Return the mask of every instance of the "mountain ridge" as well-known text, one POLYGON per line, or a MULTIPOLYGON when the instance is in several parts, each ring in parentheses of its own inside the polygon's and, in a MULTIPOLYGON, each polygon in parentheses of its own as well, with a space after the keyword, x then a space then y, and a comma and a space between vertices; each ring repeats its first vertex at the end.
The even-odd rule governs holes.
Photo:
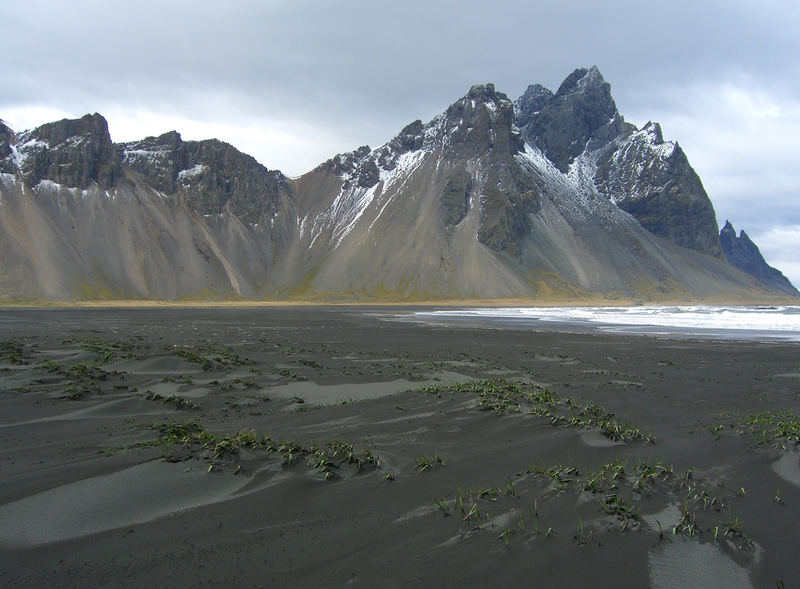
POLYGON ((516 102, 490 84, 476 85, 428 123, 413 121, 383 145, 337 155, 293 180, 219 140, 186 141, 175 131, 137 141, 112 144, 104 118, 97 114, 53 123, 17 134, 0 124, 0 238, 6 250, 0 255, 0 297, 57 300, 95 298, 212 298, 372 300, 543 298, 674 299, 697 300, 712 297, 755 299, 795 293, 756 280, 725 261, 710 199, 677 143, 665 142, 656 122, 637 129, 618 113, 608 85, 596 67, 575 69, 555 93, 533 84, 516 102))

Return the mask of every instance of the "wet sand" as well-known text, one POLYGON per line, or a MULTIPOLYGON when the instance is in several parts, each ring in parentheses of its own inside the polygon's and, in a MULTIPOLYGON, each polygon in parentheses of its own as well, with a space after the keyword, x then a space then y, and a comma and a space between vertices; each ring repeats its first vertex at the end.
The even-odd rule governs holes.
POLYGON ((797 586, 796 547, 800 541, 800 458, 791 432, 800 408, 800 345, 559 332, 556 325, 540 331, 507 327, 446 326, 389 320, 403 309, 372 307, 0 309, 0 567, 6 587, 195 586, 309 587, 350 585, 368 587, 442 586, 751 587, 797 586))

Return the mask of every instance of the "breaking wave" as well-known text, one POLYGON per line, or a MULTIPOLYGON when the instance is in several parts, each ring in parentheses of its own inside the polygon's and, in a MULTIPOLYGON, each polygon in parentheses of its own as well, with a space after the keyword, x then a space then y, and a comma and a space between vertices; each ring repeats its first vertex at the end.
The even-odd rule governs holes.
POLYGON ((670 335, 688 335, 732 338, 800 341, 800 306, 636 306, 632 307, 552 307, 530 308, 485 308, 453 309, 419 312, 414 315, 421 320, 444 320, 449 323, 461 319, 470 319, 495 323, 512 324, 518 327, 552 324, 562 324, 587 327, 593 330, 627 333, 670 335))

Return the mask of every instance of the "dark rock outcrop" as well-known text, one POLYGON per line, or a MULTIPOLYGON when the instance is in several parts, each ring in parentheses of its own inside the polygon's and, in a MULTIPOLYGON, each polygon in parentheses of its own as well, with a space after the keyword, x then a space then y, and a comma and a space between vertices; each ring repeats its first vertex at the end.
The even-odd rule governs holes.
MULTIPOLYGON (((466 96, 449 107, 438 127, 438 142, 445 147, 444 157, 451 161, 465 162, 475 158, 485 159, 486 179, 480 191, 481 221, 477 236, 478 241, 497 252, 505 252, 512 256, 519 255, 518 241, 530 233, 531 227, 530 215, 538 212, 541 203, 535 182, 520 166, 514 156, 524 150, 524 140, 514 122, 514 105, 504 93, 496 91, 494 85, 490 84, 472 86, 466 96)), ((450 218, 450 211, 445 209, 445 221, 450 218)))
POLYGON ((16 174, 18 170, 12 158, 12 146, 15 141, 15 135, 12 129, 6 125, 4 121, 0 118, 0 173, 16 174))
POLYGON ((784 275, 777 269, 768 265, 761 254, 757 246, 752 242, 747 234, 742 230, 738 237, 731 223, 727 221, 720 234, 720 240, 725 257, 731 265, 754 277, 766 286, 792 295, 800 295, 798 291, 784 275))
POLYGON ((468 209, 470 196, 472 189, 472 177, 467 171, 460 171, 452 175, 441 193, 440 202, 442 210, 442 219, 445 226, 455 226, 466 216, 468 209))
POLYGON ((446 140, 452 148, 451 152, 456 153, 458 157, 472 157, 481 156, 491 152, 494 157, 508 156, 523 150, 524 146, 522 137, 514 125, 514 105, 504 93, 496 91, 493 84, 489 84, 472 86, 465 97, 451 105, 444 114, 443 124, 439 128, 439 141, 446 140))
POLYGON ((218 215, 227 210, 249 223, 257 223, 276 212, 279 193, 289 193, 290 189, 286 178, 278 171, 270 171, 250 156, 219 140, 183 141, 177 132, 173 131, 163 135, 116 145, 119 156, 124 164, 144 177, 145 181, 154 188, 168 194, 180 192, 194 210, 203 215, 218 215))
POLYGON ((35 129, 17 134, 14 148, 16 162, 23 179, 33 187, 44 179, 72 188, 86 188, 93 182, 105 189, 111 187, 120 175, 120 162, 109 134, 106 120, 96 113, 77 119, 67 119, 43 125, 35 129))
POLYGON ((548 93, 540 86, 531 86, 517 103, 520 114, 517 121, 526 140, 539 148, 560 171, 566 172, 575 158, 586 150, 592 151, 601 148, 619 136, 629 134, 634 128, 625 122, 618 112, 610 91, 610 85, 605 81, 597 68, 593 67, 589 69, 579 68, 564 80, 557 92, 548 99, 548 93))
POLYGON ((619 141, 611 148, 603 150, 597 161, 597 169, 594 180, 599 191, 637 219, 646 229, 681 246, 720 258, 722 254, 714 209, 699 178, 691 166, 683 151, 677 143, 664 142, 660 125, 648 122, 642 129, 619 141))

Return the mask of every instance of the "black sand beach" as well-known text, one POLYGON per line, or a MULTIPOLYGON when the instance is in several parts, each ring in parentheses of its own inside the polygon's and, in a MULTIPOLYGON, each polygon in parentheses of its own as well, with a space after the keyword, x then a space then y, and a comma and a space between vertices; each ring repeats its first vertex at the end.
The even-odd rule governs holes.
POLYGON ((436 326, 386 319, 406 310, 386 308, 255 308, 2 309, 0 316, 0 570, 6 587, 167 586, 317 587, 322 586, 405 587, 409 586, 796 587, 800 581, 795 559, 800 533, 800 471, 797 447, 800 407, 800 344, 622 336, 506 328, 436 326))

